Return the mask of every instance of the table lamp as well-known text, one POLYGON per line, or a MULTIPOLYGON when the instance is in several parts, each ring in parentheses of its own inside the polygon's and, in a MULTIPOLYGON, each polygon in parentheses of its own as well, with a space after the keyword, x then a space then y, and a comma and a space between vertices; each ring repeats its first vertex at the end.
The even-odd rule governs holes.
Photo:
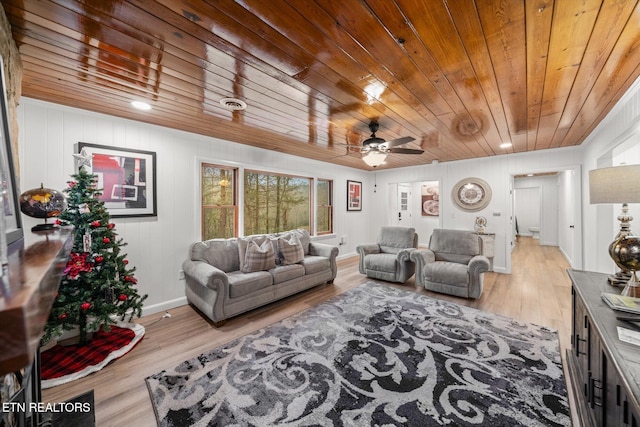
POLYGON ((626 284, 624 292, 630 293, 629 284, 638 286, 636 273, 639 260, 635 260, 640 255, 639 238, 632 235, 630 224, 633 218, 629 213, 628 203, 640 203, 640 165, 622 165, 618 166, 602 168, 589 171, 590 204, 617 203, 622 203, 622 212, 617 218, 620 222, 620 230, 609 247, 609 253, 616 264, 621 270, 609 277, 609 284, 616 286, 626 284))

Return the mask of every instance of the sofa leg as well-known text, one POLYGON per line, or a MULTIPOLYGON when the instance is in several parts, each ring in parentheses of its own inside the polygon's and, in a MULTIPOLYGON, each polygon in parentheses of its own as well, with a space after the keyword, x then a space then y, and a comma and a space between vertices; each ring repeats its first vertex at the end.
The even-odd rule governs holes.
POLYGON ((214 326, 214 327, 218 328, 224 326, 226 324, 227 320, 228 319, 222 319, 224 320, 216 321, 218 322, 214 321, 212 322, 214 326))
POLYGON ((334 284, 334 279, 331 280, 326 282, 328 284, 334 284))

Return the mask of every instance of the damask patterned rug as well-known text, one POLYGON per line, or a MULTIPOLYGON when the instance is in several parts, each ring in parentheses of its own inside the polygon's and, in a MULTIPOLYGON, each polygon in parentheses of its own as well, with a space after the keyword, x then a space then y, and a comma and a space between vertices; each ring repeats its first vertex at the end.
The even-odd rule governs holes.
POLYGON ((336 297, 327 302, 191 359, 146 379, 159 426, 440 426, 571 426, 568 402, 556 331, 398 289, 391 286, 369 282, 336 297))

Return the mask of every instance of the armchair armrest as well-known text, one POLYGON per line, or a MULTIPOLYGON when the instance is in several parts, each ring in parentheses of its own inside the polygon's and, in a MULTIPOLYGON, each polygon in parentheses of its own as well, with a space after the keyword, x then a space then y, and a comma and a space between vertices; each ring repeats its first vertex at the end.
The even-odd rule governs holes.
POLYGON ((408 262, 412 261, 410 258, 411 253, 417 250, 416 248, 407 248, 400 250, 397 254, 397 258, 399 262, 408 262))
POLYGON ((433 262, 435 262, 435 253, 428 249, 417 249, 410 252, 410 259, 415 263, 416 269, 415 274, 415 278, 416 284, 423 287, 425 286, 423 269, 426 264, 433 262))
POLYGON ((482 255, 477 255, 470 260, 468 264, 468 270, 471 275, 478 275, 487 271, 489 271, 490 267, 490 263, 487 257, 482 255))
POLYGON ((426 264, 431 262, 435 262, 435 253, 428 249, 416 249, 410 253, 410 258, 416 265, 421 267, 426 264))
POLYGON ((363 244, 359 245, 356 247, 356 251, 362 256, 363 256, 374 253, 379 253, 381 252, 380 247, 378 244, 372 243, 370 244, 363 244))
POLYGON ((371 243, 369 244, 363 244, 356 246, 356 250, 359 255, 359 272, 362 274, 366 274, 366 269, 364 260, 366 255, 372 254, 376 254, 381 252, 379 244, 371 243))

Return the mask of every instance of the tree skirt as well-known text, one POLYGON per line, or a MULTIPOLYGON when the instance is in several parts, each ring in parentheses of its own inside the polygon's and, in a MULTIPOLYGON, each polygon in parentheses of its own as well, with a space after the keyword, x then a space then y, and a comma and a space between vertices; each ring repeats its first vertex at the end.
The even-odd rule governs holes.
POLYGON ((570 426, 571 422, 556 330, 503 317, 377 283, 369 282, 299 314, 240 338, 146 379, 159 426, 310 426, 439 426, 570 426))
POLYGON ((41 380, 42 388, 48 388, 67 383, 84 377, 103 368, 112 361, 128 353, 144 336, 145 329, 142 325, 122 323, 117 326, 111 326, 111 332, 97 331, 89 344, 83 346, 75 345, 63 346, 57 345, 41 354, 41 380))

